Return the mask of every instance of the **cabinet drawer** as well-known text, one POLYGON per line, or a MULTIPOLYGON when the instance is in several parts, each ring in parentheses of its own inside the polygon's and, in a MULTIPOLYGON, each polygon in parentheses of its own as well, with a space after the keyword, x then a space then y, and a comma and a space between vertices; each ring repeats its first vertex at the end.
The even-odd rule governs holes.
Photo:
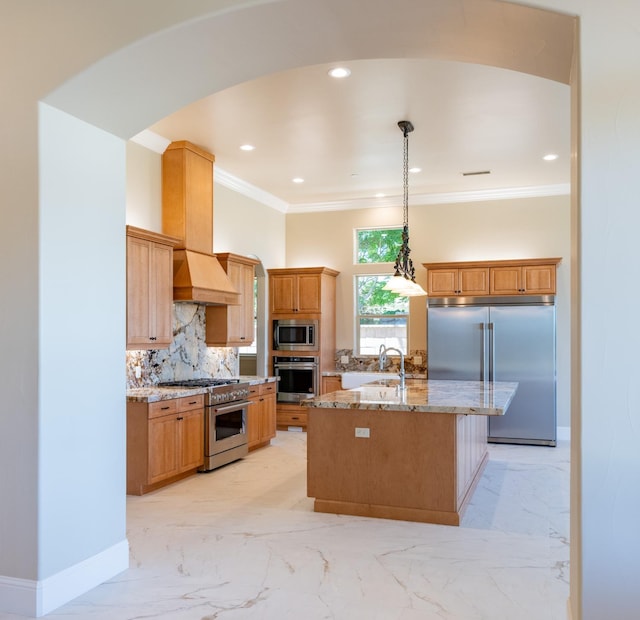
POLYGON ((276 393, 276 383, 274 382, 270 382, 268 383, 264 383, 259 386, 260 390, 259 392, 261 396, 262 395, 274 393, 276 393))
POLYGON ((185 411, 195 409, 201 409, 204 405, 204 394, 198 394, 198 395, 186 397, 183 397, 176 399, 177 403, 177 411, 185 411))
POLYGON ((249 398, 253 398, 258 396, 260 393, 260 387, 259 383, 254 385, 250 385, 249 388, 249 398))
POLYGON ((165 400, 149 403, 148 408, 148 418, 150 419, 160 417, 165 415, 174 414, 178 411, 177 406, 177 399, 172 399, 168 400, 165 400))
POLYGON ((300 408, 300 412, 293 412, 289 411, 283 412, 277 411, 277 426, 299 426, 307 428, 307 413, 306 409, 300 408))

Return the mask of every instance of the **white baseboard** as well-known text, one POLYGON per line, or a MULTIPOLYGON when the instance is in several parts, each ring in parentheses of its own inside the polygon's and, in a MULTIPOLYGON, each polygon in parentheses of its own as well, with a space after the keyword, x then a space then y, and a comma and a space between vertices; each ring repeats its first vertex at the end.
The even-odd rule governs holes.
POLYGON ((571 437, 571 428, 569 427, 564 427, 558 426, 557 429, 557 440, 565 440, 570 441, 571 437))
POLYGON ((0 613, 11 613, 31 617, 40 617, 54 610, 127 569, 129 565, 129 546, 126 539, 108 549, 41 581, 14 578, 0 576, 0 613))

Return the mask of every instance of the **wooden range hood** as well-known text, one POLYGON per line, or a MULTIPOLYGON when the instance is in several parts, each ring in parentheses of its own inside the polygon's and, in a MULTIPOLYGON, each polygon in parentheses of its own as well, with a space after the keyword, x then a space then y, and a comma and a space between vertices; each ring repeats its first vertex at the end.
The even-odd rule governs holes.
POLYGON ((164 152, 162 160, 162 201, 163 233, 183 240, 175 249, 173 254, 174 288, 174 301, 201 303, 211 305, 239 305, 240 295, 213 253, 213 164, 215 160, 213 155, 186 141, 178 141, 170 144, 164 152))

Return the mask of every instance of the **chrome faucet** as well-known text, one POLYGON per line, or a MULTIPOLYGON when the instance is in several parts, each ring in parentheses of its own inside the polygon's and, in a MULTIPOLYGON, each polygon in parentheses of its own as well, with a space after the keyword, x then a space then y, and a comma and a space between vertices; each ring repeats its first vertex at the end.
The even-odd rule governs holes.
POLYGON ((405 384, 405 373, 404 354, 399 349, 391 347, 387 347, 381 343, 379 351, 379 365, 380 371, 384 371, 384 368, 387 361, 387 353, 391 351, 397 352, 400 356, 400 370, 399 375, 400 383, 398 387, 399 391, 404 391, 406 389, 405 384))

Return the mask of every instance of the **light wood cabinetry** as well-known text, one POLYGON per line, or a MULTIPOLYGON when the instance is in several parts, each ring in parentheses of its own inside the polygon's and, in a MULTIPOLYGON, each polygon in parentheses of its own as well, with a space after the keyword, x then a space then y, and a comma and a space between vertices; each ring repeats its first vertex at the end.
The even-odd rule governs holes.
POLYGON ((526 259, 491 261, 448 263, 422 263, 427 270, 428 288, 428 295, 434 297, 457 296, 479 296, 494 295, 498 296, 517 295, 554 295, 556 291, 556 269, 561 258, 544 258, 540 259, 526 259))
MULTIPOLYGON (((318 321, 317 349, 312 351, 278 351, 271 349, 271 356, 290 357, 294 356, 316 357, 318 361, 318 373, 335 370, 336 300, 336 279, 340 272, 326 267, 308 267, 310 268, 268 269, 269 278, 270 304, 269 329, 273 333, 274 320, 291 319, 313 319, 318 321)), ((278 402, 276 410, 277 418, 277 428, 286 430, 290 427, 306 428, 307 415, 306 407, 295 404, 278 402)), ((318 387, 322 393, 322 383, 318 387)))
POLYGON ((485 295, 489 294, 489 268, 485 267, 470 267, 468 268, 453 268, 431 269, 428 272, 428 294, 436 296, 454 296, 459 295, 464 296, 485 295))
POLYGON ((314 511, 321 512, 454 525, 458 525, 488 460, 486 416, 445 413, 419 413, 404 411, 310 408, 307 444, 307 495, 314 498, 314 511), (360 428, 370 429, 370 438, 358 437, 356 430, 360 428))
POLYGON ((283 430, 288 430, 289 427, 300 428, 306 431, 307 425, 307 407, 301 404, 290 404, 278 403, 277 408, 277 428, 283 430))
POLYGON ((149 403, 131 402, 127 403, 127 494, 141 495, 194 473, 204 462, 204 395, 197 395, 149 403))
POLYGON ((214 306, 207 306, 205 310, 206 314, 206 328, 205 341, 208 346, 232 346, 239 347, 251 345, 254 338, 254 288, 255 266, 259 264, 258 260, 230 253, 215 254, 221 265, 240 294, 240 305, 214 306))
POLYGON ((340 376, 323 376, 322 379, 322 394, 325 394, 340 390, 342 389, 341 378, 340 376))
POLYGON ((186 141, 176 141, 169 144, 162 157, 162 186, 163 216, 162 231, 180 239, 179 249, 187 249, 207 254, 212 252, 213 224, 213 166, 215 159, 213 155, 186 141))
POLYGON ((326 268, 281 269, 269 269, 271 313, 275 315, 289 315, 291 319, 297 317, 301 314, 319 314, 328 311, 331 303, 335 306, 335 278, 339 272, 326 268))
POLYGON ((545 265, 531 265, 500 267, 492 267, 490 279, 491 283, 491 295, 520 295, 527 294, 531 295, 550 294, 556 294, 556 264, 547 264, 545 265))
POLYGON ((247 414, 247 425, 248 447, 251 450, 267 445, 276 434, 276 386, 275 382, 270 382, 250 386, 250 394, 249 399, 250 403, 247 414))
POLYGON ((180 240, 130 226, 127 227, 127 349, 155 349, 166 348, 172 342, 173 276, 173 248, 180 240))

